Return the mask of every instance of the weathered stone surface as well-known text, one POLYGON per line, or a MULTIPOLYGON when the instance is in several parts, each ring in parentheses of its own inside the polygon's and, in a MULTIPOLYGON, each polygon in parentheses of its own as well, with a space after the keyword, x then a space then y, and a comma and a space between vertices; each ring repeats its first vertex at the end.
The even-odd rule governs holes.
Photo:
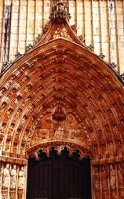
MULTIPOLYGON (((32 30, 29 21, 24 35, 23 33, 22 44, 25 39, 30 39, 30 45, 25 42, 26 55, 22 56, 17 45, 17 33, 14 42, 14 37, 11 51, 12 55, 16 50, 16 60, 9 69, 2 76, 0 82, 0 155, 1 164, 0 168, 1 192, 5 198, 12 198, 25 199, 26 177, 27 159, 30 154, 34 154, 40 147, 47 153, 52 145, 59 151, 66 145, 72 153, 78 147, 82 157, 87 156, 91 156, 93 195, 93 199, 107 199, 108 195, 110 199, 123 199, 124 189, 124 156, 124 140, 123 136, 124 126, 124 96, 123 87, 119 80, 117 75, 113 72, 111 66, 116 67, 115 60, 109 64, 103 61, 103 57, 104 51, 100 51, 101 47, 100 37, 101 31, 99 26, 98 5, 98 1, 93 1, 95 17, 95 34, 97 46, 97 50, 101 56, 96 56, 93 51, 96 45, 91 46, 90 41, 93 35, 87 36, 84 27, 83 28, 85 39, 81 40, 75 33, 68 25, 65 20, 58 20, 52 21, 47 25, 43 34, 39 36, 34 46, 32 46, 34 34, 26 30, 32 30), (16 188, 15 185, 15 177, 16 179, 16 188), (85 45, 89 42, 88 46, 85 45)), ((31 19, 33 25, 36 21, 32 19, 34 15, 34 1, 28 1, 32 15, 31 19)), ((114 57, 115 50, 117 47, 114 34, 112 38, 113 41, 111 55, 114 57)), ((91 13, 91 2, 86 0, 84 10, 91 13)), ((36 1, 39 8, 39 16, 41 16, 42 5, 41 1, 36 1)), ((70 1, 70 5, 74 10, 75 2, 70 1)), ((106 1, 102 1, 101 4, 106 9, 106 1)), ((16 0, 14 6, 20 7, 17 0, 16 0)), ((39 20, 40 28, 44 22, 39 20)), ((35 27, 35 36, 39 30, 35 27)), ((84 22, 89 24, 88 17, 84 22)), ((106 50, 109 45, 106 40, 106 50)), ((24 1, 24 8, 28 2, 24 1)), ((29 17, 29 12, 25 15, 29 17)), ((112 30, 113 35, 115 30, 112 30)), ((49 7, 49 0, 47 5, 49 7)))

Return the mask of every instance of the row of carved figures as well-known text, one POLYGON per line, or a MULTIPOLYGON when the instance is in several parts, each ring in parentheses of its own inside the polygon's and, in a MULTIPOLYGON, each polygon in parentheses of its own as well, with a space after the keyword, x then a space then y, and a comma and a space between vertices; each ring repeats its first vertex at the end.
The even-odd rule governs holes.
POLYGON ((24 188, 25 178, 25 170, 24 166, 21 166, 21 167, 17 165, 14 164, 14 165, 7 163, 6 163, 2 165, 1 163, 0 175, 1 173, 0 178, 1 184, 0 182, 1 188, 5 188, 7 189, 11 188, 14 189, 18 186, 19 189, 23 189, 24 188))
POLYGON ((124 199, 124 164, 122 161, 121 163, 117 163, 104 165, 93 166, 93 172, 92 170, 93 176, 92 175, 93 182, 94 198, 97 199, 124 199))

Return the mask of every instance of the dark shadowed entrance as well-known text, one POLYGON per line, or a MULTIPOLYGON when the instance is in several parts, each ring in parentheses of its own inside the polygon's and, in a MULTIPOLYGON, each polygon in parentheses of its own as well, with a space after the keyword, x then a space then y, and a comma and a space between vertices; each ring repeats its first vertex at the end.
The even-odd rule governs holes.
POLYGON ((53 148, 50 150, 50 154, 48 158, 45 153, 41 150, 40 150, 38 155, 40 160, 36 160, 33 156, 29 158, 28 169, 27 190, 27 199, 91 199, 91 187, 90 166, 90 160, 91 159, 87 158, 80 160, 79 150, 73 152, 72 156, 69 156, 69 152, 66 147, 62 150, 60 155, 59 156, 57 152, 58 151, 53 148))

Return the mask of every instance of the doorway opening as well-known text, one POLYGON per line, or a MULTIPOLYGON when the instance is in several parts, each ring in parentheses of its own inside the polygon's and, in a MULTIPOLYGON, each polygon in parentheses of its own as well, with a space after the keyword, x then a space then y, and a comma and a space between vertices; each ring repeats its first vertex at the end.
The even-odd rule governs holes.
POLYGON ((62 149, 60 154, 58 154, 58 152, 53 146, 49 152, 49 156, 45 155, 47 154, 41 150, 39 150, 38 154, 38 158, 34 157, 35 156, 30 156, 28 162, 28 167, 27 188, 27 194, 26 199, 91 199, 91 180, 90 163, 90 159, 89 157, 81 159, 80 156, 79 150, 74 151, 70 156, 69 154, 69 150, 65 146, 63 150, 62 149))

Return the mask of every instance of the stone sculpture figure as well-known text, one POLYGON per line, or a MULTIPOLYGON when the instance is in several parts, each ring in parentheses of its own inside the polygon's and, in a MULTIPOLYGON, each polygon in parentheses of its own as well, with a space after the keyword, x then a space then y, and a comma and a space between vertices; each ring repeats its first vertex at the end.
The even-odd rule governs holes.
POLYGON ((18 181, 18 185, 19 189, 23 189, 24 185, 24 180, 25 176, 24 167, 21 167, 21 168, 18 175, 19 177, 18 181))
POLYGON ((99 191, 100 189, 100 182, 99 173, 99 169, 100 168, 96 167, 94 169, 95 174, 94 175, 94 187, 96 191, 99 191))
POLYGON ((101 170, 102 180, 102 185, 103 189, 108 189, 108 176, 107 167, 103 166, 102 166, 101 170))
POLYGON ((116 171, 113 165, 110 165, 110 185, 111 189, 116 189, 116 171))
POLYGON ((3 187, 8 188, 10 187, 10 177, 9 164, 6 164, 6 165, 3 171, 3 187))
POLYGON ((54 137, 57 139, 62 139, 64 134, 64 130, 60 125, 57 130, 55 132, 54 137))
POLYGON ((118 164, 118 178, 119 184, 119 188, 123 188, 124 186, 124 173, 123 168, 121 164, 118 164))
POLYGON ((11 183, 10 187, 12 188, 16 188, 16 179, 17 175, 16 166, 15 164, 12 169, 10 174, 11 176, 11 183))

